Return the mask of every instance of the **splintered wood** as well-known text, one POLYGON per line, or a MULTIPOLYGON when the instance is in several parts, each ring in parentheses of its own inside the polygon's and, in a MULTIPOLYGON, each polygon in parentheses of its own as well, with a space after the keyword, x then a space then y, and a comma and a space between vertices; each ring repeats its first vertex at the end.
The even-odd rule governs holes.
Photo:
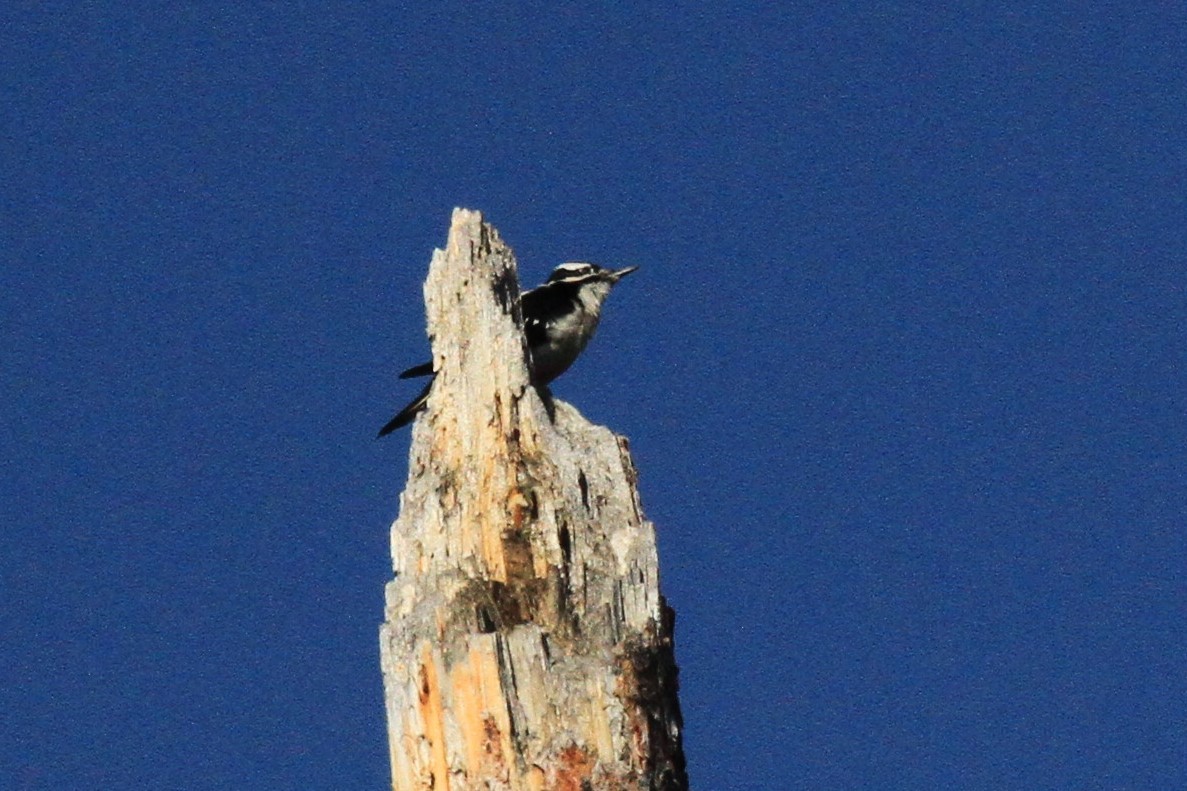
POLYGON ((477 212, 455 210, 446 249, 435 251, 424 290, 437 379, 426 410, 413 426, 409 476, 390 538, 395 576, 387 586, 381 649, 394 790, 398 791, 687 789, 672 635, 674 615, 660 595, 654 529, 642 516, 627 440, 588 423, 575 409, 557 400, 546 405, 529 381, 519 306, 516 264, 511 251, 477 212))

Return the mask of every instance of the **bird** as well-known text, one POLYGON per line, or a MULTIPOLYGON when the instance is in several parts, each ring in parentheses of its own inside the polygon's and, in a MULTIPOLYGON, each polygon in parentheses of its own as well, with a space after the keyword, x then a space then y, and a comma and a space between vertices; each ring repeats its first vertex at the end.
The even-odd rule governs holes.
MULTIPOLYGON (((623 278, 638 269, 636 265, 618 269, 608 269, 589 262, 568 262, 558 265, 543 284, 522 294, 521 305, 525 334, 529 350, 531 383, 537 387, 547 385, 566 371, 580 355, 594 335, 600 320, 601 308, 613 287, 623 278)), ((378 437, 382 437, 413 421, 428 399, 433 383, 432 379, 419 395, 379 430, 378 437)), ((435 375, 431 361, 405 370, 398 376, 402 379, 435 375)))

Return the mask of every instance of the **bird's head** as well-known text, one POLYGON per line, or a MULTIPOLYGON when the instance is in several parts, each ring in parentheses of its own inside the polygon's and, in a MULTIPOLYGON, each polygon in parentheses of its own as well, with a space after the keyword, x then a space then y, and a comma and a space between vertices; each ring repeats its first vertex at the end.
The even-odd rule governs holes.
POLYGON ((608 269, 586 262, 569 262, 559 265, 554 269, 547 282, 552 283, 561 282, 579 284, 599 282, 614 285, 622 278, 635 271, 638 267, 634 266, 616 270, 608 269))

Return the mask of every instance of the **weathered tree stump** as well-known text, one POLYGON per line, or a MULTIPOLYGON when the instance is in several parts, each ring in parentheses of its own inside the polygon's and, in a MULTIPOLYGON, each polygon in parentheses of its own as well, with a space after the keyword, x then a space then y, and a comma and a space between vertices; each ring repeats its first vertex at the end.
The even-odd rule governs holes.
POLYGON ((455 209, 446 250, 435 251, 424 290, 437 379, 426 410, 413 425, 409 475, 390 537, 395 576, 386 588, 386 621, 381 628, 381 652, 394 789, 399 791, 483 789, 687 789, 672 639, 674 614, 660 595, 654 528, 642 515, 628 441, 586 421, 571 405, 544 399, 529 383, 515 258, 479 213, 455 209))

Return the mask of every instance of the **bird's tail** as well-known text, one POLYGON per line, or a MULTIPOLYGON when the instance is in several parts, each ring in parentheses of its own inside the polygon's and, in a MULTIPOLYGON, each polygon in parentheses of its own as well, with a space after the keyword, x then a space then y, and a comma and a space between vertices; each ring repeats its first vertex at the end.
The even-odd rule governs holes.
POLYGON ((376 438, 382 437, 405 425, 412 422, 419 411, 424 408, 429 396, 433 384, 431 380, 418 397, 405 407, 380 429, 376 438))
POLYGON ((426 376, 434 373, 433 368, 433 362, 431 361, 410 368, 400 373, 398 378, 402 379, 426 376))

